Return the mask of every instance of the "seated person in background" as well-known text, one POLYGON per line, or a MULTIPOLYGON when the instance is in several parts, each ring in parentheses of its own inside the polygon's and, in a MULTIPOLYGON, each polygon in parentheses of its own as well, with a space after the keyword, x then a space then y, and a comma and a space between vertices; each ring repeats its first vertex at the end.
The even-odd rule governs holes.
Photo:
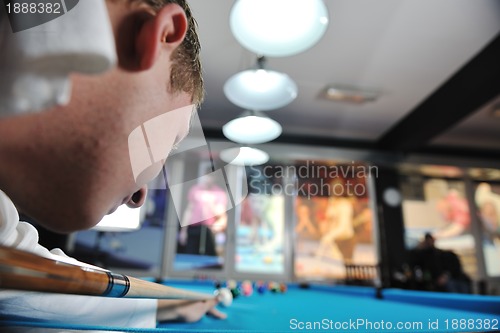
POLYGON ((459 257, 452 251, 442 251, 442 258, 445 274, 442 281, 445 286, 446 291, 450 292, 459 293, 471 293, 471 281, 462 268, 459 257))
POLYGON ((414 249, 411 253, 411 265, 413 269, 418 289, 422 289, 430 291, 437 291, 463 293, 470 293, 470 278, 463 272, 460 261, 457 255, 451 251, 445 251, 435 247, 435 239, 430 233, 426 233, 423 240, 417 249, 414 249))
MULTIPOLYGON (((118 66, 101 75, 72 75, 72 97, 67 105, 55 106, 40 113, 0 118, 0 190, 0 244, 32 252, 48 258, 56 258, 65 254, 57 250, 51 252, 37 243, 38 235, 32 225, 20 222, 14 204, 42 225, 54 231, 69 232, 92 227, 123 203, 137 208, 143 204, 146 193, 146 184, 160 171, 162 162, 155 164, 138 178, 134 179, 128 144, 129 134, 149 120, 161 115, 171 115, 170 121, 163 130, 166 153, 188 133, 192 105, 199 105, 203 97, 203 85, 199 55, 200 48, 196 30, 196 23, 185 0, 107 0, 106 5, 118 55, 118 66)), ((217 301, 187 302, 161 300, 119 299, 11 291, 1 290, 0 295, 0 315, 95 325, 138 327, 154 327, 157 320, 198 320, 207 312, 219 317, 225 316, 213 308, 217 301)))

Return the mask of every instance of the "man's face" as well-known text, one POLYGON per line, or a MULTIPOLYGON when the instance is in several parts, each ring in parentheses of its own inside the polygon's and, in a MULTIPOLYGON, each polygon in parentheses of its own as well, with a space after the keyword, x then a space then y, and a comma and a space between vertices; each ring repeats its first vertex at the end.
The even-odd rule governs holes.
MULTIPOLYGON (((89 228, 98 223, 104 215, 112 212, 122 203, 138 208, 144 201, 146 192, 143 186, 157 175, 164 161, 160 161, 144 170, 138 178, 134 177, 131 161, 136 158, 129 148, 129 138, 132 132, 155 118, 167 115, 169 121, 153 134, 162 144, 163 156, 167 156, 172 147, 187 135, 191 116, 191 96, 186 93, 175 94, 168 91, 166 83, 169 73, 169 62, 168 57, 149 71, 134 74, 117 68, 101 76, 74 76, 72 97, 69 105, 49 110, 36 116, 41 132, 46 138, 44 147, 30 138, 36 155, 32 159, 37 161, 36 172, 25 185, 19 186, 20 194, 12 197, 22 210, 47 227, 59 231, 72 231, 89 228)), ((149 158, 149 150, 144 157, 149 158)))
POLYGON ((23 136, 22 142, 17 145, 20 157, 15 181, 4 182, 6 192, 21 210, 48 228, 58 231, 72 231, 90 228, 99 222, 105 214, 110 213, 123 203, 138 207, 143 203, 146 192, 144 187, 161 169, 164 159, 151 159, 153 148, 161 148, 161 155, 166 157, 174 145, 187 135, 191 114, 192 95, 184 92, 176 93, 169 90, 173 53, 183 38, 186 26, 184 13, 179 6, 166 6, 162 11, 162 15, 149 15, 140 7, 131 7, 127 1, 109 1, 107 5, 117 46, 119 66, 101 75, 94 76, 76 75, 72 76, 72 95, 68 105, 57 107, 39 114, 14 119, 29 134, 23 136), (155 137, 156 143, 148 142, 140 149, 131 149, 129 137, 139 130, 144 132, 143 141, 155 137), (136 154, 143 154, 146 161, 139 176, 133 171, 133 162, 142 159, 136 154), (163 120, 162 125, 151 134, 145 126, 159 117, 163 120))
MULTIPOLYGON (((119 205, 124 204, 134 207, 142 205, 146 193, 143 187, 158 174, 165 160, 161 159, 152 164, 151 154, 159 141, 162 155, 166 158, 172 148, 187 135, 192 114, 191 96, 185 93, 174 94, 168 91, 166 84, 169 71, 167 65, 139 74, 133 74, 117 69, 100 77, 75 76, 72 101, 65 111, 74 113, 79 124, 86 129, 82 134, 87 141, 95 144, 88 150, 82 152, 90 169, 86 170, 76 168, 73 176, 81 188, 78 192, 83 191, 91 195, 81 200, 84 194, 77 194, 77 198, 92 215, 90 223, 96 224, 103 215, 113 212, 119 205), (149 147, 137 151, 132 148, 131 133, 144 133, 143 139, 149 147), (138 177, 133 170, 133 162, 143 159, 146 166, 138 177), (145 125, 154 124, 160 118, 161 127, 146 127, 145 125)), ((66 198, 71 201, 76 199, 70 195, 66 198)), ((78 191, 74 188, 69 193, 78 191)), ((73 172, 67 169, 66 174, 73 172)), ((65 205, 70 207, 71 203, 65 205)))

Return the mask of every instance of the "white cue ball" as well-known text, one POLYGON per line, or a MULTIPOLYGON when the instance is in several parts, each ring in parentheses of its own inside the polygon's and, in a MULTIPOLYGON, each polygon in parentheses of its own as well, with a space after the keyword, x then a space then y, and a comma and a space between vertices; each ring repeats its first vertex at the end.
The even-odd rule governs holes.
POLYGON ((223 306, 228 307, 232 304, 232 300, 233 300, 232 294, 230 290, 226 288, 221 288, 219 289, 214 291, 214 294, 223 306))

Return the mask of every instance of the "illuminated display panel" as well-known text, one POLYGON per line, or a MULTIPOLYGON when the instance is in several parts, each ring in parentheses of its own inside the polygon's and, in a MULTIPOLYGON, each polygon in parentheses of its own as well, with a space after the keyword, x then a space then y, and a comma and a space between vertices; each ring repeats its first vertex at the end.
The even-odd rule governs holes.
POLYGON ((430 233, 435 239, 435 247, 442 250, 451 251, 457 255, 466 274, 471 278, 477 278, 478 274, 475 240, 471 228, 472 221, 470 213, 470 209, 465 190, 465 183, 461 180, 438 178, 428 178, 420 176, 407 176, 402 179, 403 205, 403 213, 405 229, 405 241, 407 249, 415 251, 423 247, 425 234, 430 233))
POLYGON ((285 229, 285 195, 284 174, 274 172, 278 168, 267 165, 247 167, 246 171, 248 186, 248 195, 240 206, 240 217, 236 229, 235 270, 240 273, 273 274, 283 274, 285 270, 285 263, 284 259, 285 253, 284 245, 285 229))
POLYGON ((486 274, 491 277, 500 277, 500 183, 481 182, 476 185, 474 197, 481 225, 481 230, 482 246, 485 263, 486 274))
POLYGON ((372 171, 376 177, 376 170, 366 165, 355 162, 346 163, 314 161, 305 161, 295 165, 295 174, 297 178, 297 195, 295 201, 296 224, 294 229, 295 235, 295 274, 297 278, 319 280, 345 279, 346 275, 346 264, 361 265, 377 265, 377 253, 374 240, 374 231, 373 213, 370 201, 368 179, 372 171))

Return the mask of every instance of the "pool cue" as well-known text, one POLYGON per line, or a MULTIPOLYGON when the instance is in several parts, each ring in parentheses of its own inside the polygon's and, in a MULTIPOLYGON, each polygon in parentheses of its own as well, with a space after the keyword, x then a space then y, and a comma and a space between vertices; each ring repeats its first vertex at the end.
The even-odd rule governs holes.
POLYGON ((124 298, 182 299, 187 300, 208 300, 215 299, 214 295, 193 292, 146 281, 105 270, 89 268, 92 266, 80 266, 66 262, 48 259, 31 253, 3 246, 0 246, 0 288, 44 292, 124 298))

